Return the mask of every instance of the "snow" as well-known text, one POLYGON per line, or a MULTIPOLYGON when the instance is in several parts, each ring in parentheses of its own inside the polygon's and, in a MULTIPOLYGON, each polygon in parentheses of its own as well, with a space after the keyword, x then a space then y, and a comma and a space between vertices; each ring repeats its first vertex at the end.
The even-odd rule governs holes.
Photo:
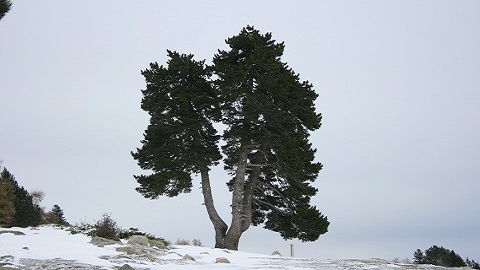
POLYGON ((15 258, 38 259, 43 260, 60 258, 66 260, 73 260, 87 264, 103 266, 111 266, 108 262, 99 258, 101 256, 108 256, 117 255, 116 251, 95 246, 89 243, 91 238, 82 234, 78 234, 72 235, 68 232, 64 230, 52 227, 39 227, 38 229, 32 228, 12 228, 8 230, 22 231, 25 235, 15 235, 11 233, 0 234, 0 256, 7 255, 11 255, 15 258))
POLYGON ((134 246, 142 250, 142 254, 134 255, 116 251, 117 247, 127 246, 126 242, 99 247, 89 243, 91 238, 82 234, 73 235, 61 228, 49 226, 42 226, 37 228, 20 228, 0 229, 0 270, 5 265, 12 268, 25 269, 63 269, 67 268, 82 269, 117 269, 125 264, 127 264, 136 269, 160 269, 164 270, 177 269, 230 269, 234 270, 267 269, 301 270, 312 269, 400 269, 443 269, 443 268, 424 265, 408 265, 386 261, 381 259, 353 260, 319 260, 303 258, 292 258, 275 255, 264 255, 204 247, 186 246, 174 246, 169 249, 163 250, 155 248, 134 246), (216 258, 226 257, 231 263, 216 263, 216 258), (187 260, 183 258, 187 253, 195 260, 187 260), (7 231, 21 232, 26 235, 16 235, 7 231))

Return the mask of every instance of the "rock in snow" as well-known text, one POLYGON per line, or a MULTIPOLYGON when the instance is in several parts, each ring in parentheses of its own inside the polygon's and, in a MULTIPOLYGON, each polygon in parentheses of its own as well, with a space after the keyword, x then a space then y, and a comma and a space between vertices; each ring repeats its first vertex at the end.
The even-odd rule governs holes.
POLYGON ((0 234, 8 234, 8 233, 16 235, 24 235, 26 234, 20 231, 12 230, 0 230, 0 234))
POLYGON ((230 263, 230 262, 227 258, 223 257, 218 257, 220 258, 216 258, 216 263, 230 263))
POLYGON ((161 241, 149 239, 148 242, 151 247, 156 247, 162 249, 166 249, 166 245, 161 241))
POLYGON ((128 244, 135 245, 137 245, 148 246, 149 244, 148 238, 142 235, 133 235, 129 238, 128 243, 128 244))
POLYGON ((353 260, 321 260, 301 258, 290 258, 268 255, 264 255, 210 248, 190 246, 173 246, 168 250, 146 245, 132 244, 123 241, 100 246, 89 243, 92 239, 86 235, 78 234, 73 235, 63 229, 50 226, 43 226, 36 229, 28 228, 14 228, 10 230, 0 229, 0 270, 9 269, 112 269, 130 270, 135 269, 162 269, 166 270, 181 269, 187 269, 198 270, 211 268, 237 270, 272 269, 295 270, 322 269, 326 270, 347 269, 359 269, 405 270, 410 269, 434 270, 455 269, 425 265, 414 265, 397 263, 379 259, 353 260), (127 252, 133 249, 137 252, 127 252), (219 265, 223 263, 228 263, 228 265, 219 265))
POLYGON ((187 254, 186 253, 183 257, 183 260, 186 260, 195 261, 195 260, 191 255, 187 254))
POLYGON ((89 243, 93 244, 100 247, 105 247, 103 246, 110 245, 118 244, 121 242, 113 240, 100 237, 96 236, 95 235, 89 243))
POLYGON ((281 253, 278 251, 276 250, 272 252, 272 255, 278 256, 282 257, 281 253))
POLYGON ((134 268, 127 264, 125 264, 118 269, 119 270, 134 270, 134 268))

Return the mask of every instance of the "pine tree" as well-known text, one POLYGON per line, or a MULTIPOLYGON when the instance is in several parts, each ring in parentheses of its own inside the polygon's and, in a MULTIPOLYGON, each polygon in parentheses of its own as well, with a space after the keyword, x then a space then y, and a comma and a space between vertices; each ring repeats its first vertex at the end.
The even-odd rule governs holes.
POLYGON ((414 257, 415 263, 424 264, 430 264, 439 266, 452 267, 462 267, 467 265, 460 255, 456 254, 452 249, 452 251, 443 247, 438 246, 434 245, 426 250, 425 251, 425 256, 419 249, 414 253, 414 257))
POLYGON ((19 227, 38 226, 41 222, 41 208, 37 205, 33 203, 33 199, 26 189, 18 185, 16 188, 14 204, 15 204, 16 213, 14 217, 14 221, 11 226, 19 227))
POLYGON ((0 0, 0 20, 4 17, 6 13, 8 13, 11 7, 11 1, 7 0, 0 0))
POLYGON ((467 257, 465 260, 466 265, 470 267, 471 268, 476 269, 480 269, 480 264, 475 261, 476 260, 471 260, 467 257))
POLYGON ((51 212, 54 214, 55 218, 55 224, 63 225, 67 225, 69 224, 66 220, 64 216, 64 213, 62 209, 56 204, 55 204, 52 209, 51 212))
POLYGON ((417 249, 414 253, 414 263, 417 264, 425 264, 425 257, 423 253, 420 249, 417 249))
POLYGON ((210 120, 214 111, 212 99, 214 98, 211 84, 206 80, 212 75, 204 68, 204 63, 193 60, 193 55, 180 54, 176 52, 168 51, 169 59, 167 68, 154 63, 150 64, 150 68, 142 71, 147 83, 147 88, 143 90, 142 109, 149 112, 151 117, 150 124, 144 134, 143 147, 132 154, 143 170, 153 170, 155 174, 134 176, 141 186, 136 190, 146 197, 154 199, 162 195, 172 197, 184 192, 190 192, 192 184, 191 173, 199 173, 210 165, 217 164, 221 157, 217 145, 219 138, 210 120))
POLYGON ((192 185, 192 173, 201 173, 203 192, 208 213, 213 223, 216 234, 217 243, 223 241, 227 226, 218 214, 213 204, 208 171, 210 166, 217 165, 221 157, 217 144, 220 138, 211 121, 220 117, 216 98, 209 80, 211 73, 202 61, 193 61, 193 55, 180 54, 172 51, 168 51, 169 60, 166 67, 160 66, 156 63, 150 63, 150 69, 142 70, 147 86, 143 91, 142 108, 150 114, 150 123, 144 134, 143 146, 132 154, 142 169, 154 171, 151 175, 134 176, 140 185, 136 190, 148 198, 153 199, 163 195, 171 197, 190 192, 192 185))
POLYGON ((13 184, 10 180, 12 176, 4 167, 0 175, 0 226, 9 226, 13 222, 16 211, 15 210, 14 200, 15 198, 15 189, 13 184))
POLYGON ((312 185, 323 165, 314 161, 315 150, 309 140, 310 133, 321 126, 321 115, 315 112, 314 102, 317 96, 309 82, 300 80, 299 76, 281 60, 285 44, 275 42, 270 33, 263 35, 252 27, 246 27, 236 36, 226 40, 231 50, 218 52, 214 57, 212 67, 205 67, 203 62, 195 62, 192 55, 181 55, 169 51, 170 58, 167 69, 153 62, 143 73, 147 82, 147 89, 143 91, 142 108, 150 114, 150 124, 144 134, 143 146, 132 154, 142 169, 154 171, 150 176, 135 176, 140 185, 137 190, 148 198, 155 198, 161 195, 175 196, 182 192, 189 192, 191 188, 191 174, 200 172, 205 204, 216 233, 216 247, 223 247, 236 250, 242 233, 252 225, 263 225, 267 229, 279 232, 284 239, 297 238, 304 241, 314 241, 322 234, 327 232, 329 221, 309 201, 318 192, 312 185), (213 204, 208 173, 210 166, 216 165, 221 157, 217 146, 219 138, 212 124, 219 121, 226 127, 222 137, 226 144, 222 146, 225 168, 233 177, 228 183, 232 196, 232 220, 229 227, 218 215, 213 204), (211 82, 209 69, 215 74, 217 79, 211 82))
POLYGON ((223 137, 227 144, 222 147, 227 156, 225 160, 226 168, 234 177, 230 184, 234 199, 232 203, 233 223, 227 236, 235 242, 251 224, 258 225, 265 222, 265 228, 279 232, 285 239, 298 238, 305 241, 313 241, 327 231, 328 221, 316 208, 309 205, 310 199, 318 191, 309 184, 315 180, 322 166, 318 163, 313 162, 315 152, 308 140, 309 132, 320 127, 321 116, 315 112, 314 101, 317 97, 310 83, 300 81, 299 76, 280 59, 284 50, 284 44, 275 42, 270 33, 262 35, 252 27, 245 27, 240 34, 227 40, 230 51, 220 51, 213 59, 215 71, 219 78, 216 82, 223 116, 222 121, 227 127, 223 137))

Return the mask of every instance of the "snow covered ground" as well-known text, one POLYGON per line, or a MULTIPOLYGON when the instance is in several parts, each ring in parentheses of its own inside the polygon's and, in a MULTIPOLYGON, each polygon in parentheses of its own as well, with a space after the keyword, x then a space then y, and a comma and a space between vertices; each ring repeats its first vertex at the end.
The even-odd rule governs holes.
POLYGON ((174 246, 169 249, 161 249, 150 247, 129 245, 125 242, 100 247, 90 243, 91 238, 82 234, 73 235, 62 229, 49 226, 44 226, 37 228, 22 228, 0 229, 0 269, 121 269, 162 269, 166 270, 175 269, 230 269, 234 270, 247 269, 274 269, 295 270, 318 269, 393 269, 397 270, 406 269, 434 269, 439 270, 445 268, 423 265, 414 265, 395 263, 380 259, 350 260, 321 260, 283 257, 278 255, 265 255, 203 247, 185 246, 174 246), (230 263, 217 263, 217 258, 226 258, 230 263), (130 248, 136 252, 117 251, 122 249, 130 248))

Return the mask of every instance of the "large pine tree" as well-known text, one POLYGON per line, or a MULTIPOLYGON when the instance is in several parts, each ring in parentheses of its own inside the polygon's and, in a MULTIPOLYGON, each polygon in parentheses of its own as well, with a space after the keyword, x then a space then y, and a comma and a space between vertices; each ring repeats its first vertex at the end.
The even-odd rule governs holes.
POLYGON ((281 60, 285 44, 276 42, 269 33, 263 35, 252 27, 245 27, 237 36, 227 39, 230 50, 220 51, 214 57, 212 67, 205 67, 204 63, 194 61, 192 55, 181 55, 169 51, 170 58, 167 69, 155 63, 143 72, 148 86, 143 92, 142 108, 150 114, 151 118, 142 147, 132 154, 142 169, 153 171, 152 175, 135 177, 140 184, 138 189, 145 197, 154 198, 161 195, 174 196, 181 192, 189 192, 191 187, 191 173, 201 173, 205 206, 216 231, 216 246, 236 250, 242 233, 252 225, 264 224, 265 228, 278 232, 286 239, 297 238, 304 241, 313 241, 328 230, 329 221, 309 202, 318 191, 312 185, 323 165, 314 161, 315 150, 309 140, 309 134, 320 127, 321 115, 315 112, 314 102, 317 96, 309 82, 301 81, 298 75, 281 60), (233 176, 228 185, 232 194, 232 219, 229 227, 218 215, 213 204, 208 173, 210 166, 216 165, 221 157, 217 147, 219 138, 212 124, 219 120, 226 126, 222 138, 225 142, 222 148, 226 170, 233 176), (213 71, 216 80, 211 81, 209 69, 213 71))
MULTIPOLYGON (((193 59, 193 55, 180 54, 172 51, 168 51, 169 60, 166 67, 151 62, 150 68, 141 72, 146 81, 146 89, 142 91, 143 97, 141 107, 150 114, 150 123, 144 134, 143 146, 132 154, 142 169, 153 171, 150 175, 134 176, 140 185, 136 190, 148 198, 153 199, 163 195, 173 197, 182 192, 191 192, 192 180, 191 175, 200 173, 207 211, 216 231, 216 243, 222 243, 228 227, 218 214, 213 204, 208 171, 210 166, 217 165, 221 157, 217 144, 220 138, 211 121, 220 117, 216 99, 210 79, 211 73, 205 66, 203 61, 198 62, 193 59)), ((218 244, 219 248, 224 244, 218 244)))

